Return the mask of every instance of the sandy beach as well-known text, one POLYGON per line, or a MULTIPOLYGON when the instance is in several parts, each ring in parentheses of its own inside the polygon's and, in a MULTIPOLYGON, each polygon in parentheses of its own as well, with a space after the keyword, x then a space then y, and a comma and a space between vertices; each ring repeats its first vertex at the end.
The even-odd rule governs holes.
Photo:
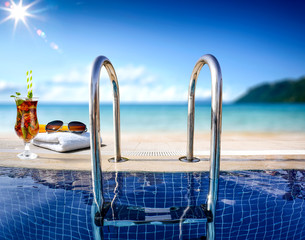
MULTIPOLYGON (((103 171, 142 171, 165 172, 204 171, 209 171, 209 153, 210 137, 208 133, 195 133, 194 155, 202 160, 197 163, 184 163, 179 161, 178 158, 186 154, 186 134, 181 133, 163 132, 143 132, 141 133, 122 133, 122 155, 130 159, 127 162, 114 164, 108 162, 108 158, 112 157, 114 150, 113 138, 112 133, 102 133, 103 142, 102 151, 102 164, 103 171)), ((221 161, 221 170, 235 170, 286 169, 305 169, 305 133, 258 133, 233 132, 222 134, 221 161)), ((86 149, 67 153, 59 153, 31 145, 31 150, 40 156, 34 160, 20 160, 16 155, 23 151, 23 143, 17 136, 12 133, 6 134, 2 133, 0 136, 0 166, 51 169, 91 170, 91 162, 90 149, 86 149)))

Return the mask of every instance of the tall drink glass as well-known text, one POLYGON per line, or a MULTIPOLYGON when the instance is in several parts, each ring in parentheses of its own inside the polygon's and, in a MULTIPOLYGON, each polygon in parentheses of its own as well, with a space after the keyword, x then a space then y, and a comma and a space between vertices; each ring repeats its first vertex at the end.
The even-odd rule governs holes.
POLYGON ((33 159, 37 158, 37 154, 31 152, 30 149, 29 144, 30 146, 30 141, 38 134, 39 130, 39 124, 37 118, 37 108, 38 98, 33 98, 31 99, 19 97, 16 97, 15 100, 17 108, 17 117, 15 127, 16 134, 24 141, 25 148, 24 152, 21 153, 17 155, 20 159, 33 159))

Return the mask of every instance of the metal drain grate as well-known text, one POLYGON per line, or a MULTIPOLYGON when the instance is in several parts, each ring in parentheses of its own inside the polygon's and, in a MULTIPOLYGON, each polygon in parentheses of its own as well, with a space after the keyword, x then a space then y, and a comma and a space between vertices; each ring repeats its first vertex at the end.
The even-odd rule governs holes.
MULTIPOLYGON (((184 151, 141 151, 143 152, 135 151, 123 151, 122 154, 122 156, 134 156, 145 157, 166 156, 182 156, 186 155, 186 152, 184 151)), ((101 154, 104 155, 112 155, 113 153, 113 151, 102 151, 101 154)))
POLYGON ((130 153, 131 155, 136 156, 146 156, 144 157, 149 156, 175 156, 179 155, 184 154, 184 152, 172 151, 160 152, 162 151, 145 151, 143 152, 136 152, 130 153))

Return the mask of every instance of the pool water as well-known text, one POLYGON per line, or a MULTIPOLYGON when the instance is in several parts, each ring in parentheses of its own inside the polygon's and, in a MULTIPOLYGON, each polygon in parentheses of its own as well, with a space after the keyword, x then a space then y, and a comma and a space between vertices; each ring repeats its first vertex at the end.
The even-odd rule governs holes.
MULTIPOLYGON (((181 173, 111 172, 103 174, 105 202, 112 202, 113 209, 110 215, 115 216, 116 221, 110 221, 102 226, 97 226, 94 220, 94 209, 91 179, 91 173, 86 171, 47 170, 12 168, 0 167, 0 239, 51 239, 127 239, 202 239, 206 235, 205 226, 205 219, 201 219, 201 212, 197 209, 200 205, 205 203, 208 190, 208 172, 181 173), (183 209, 187 207, 191 208, 186 221, 177 222, 173 221, 162 222, 162 219, 172 220, 174 211, 177 216, 181 218, 181 213, 177 209, 183 209), (142 219, 157 220, 152 222, 133 223, 142 219)), ((221 172, 219 182, 219 195, 216 214, 216 239, 239 239, 288 239, 305 239, 305 170, 269 170, 267 171, 243 171, 221 172)))

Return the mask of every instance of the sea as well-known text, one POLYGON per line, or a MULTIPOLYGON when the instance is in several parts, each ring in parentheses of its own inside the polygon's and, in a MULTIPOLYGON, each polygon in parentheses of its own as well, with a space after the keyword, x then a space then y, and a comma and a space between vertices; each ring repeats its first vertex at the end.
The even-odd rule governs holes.
MULTIPOLYGON (((223 104, 222 111, 222 132, 256 132, 260 133, 291 132, 305 132, 305 104, 223 104)), ((121 103, 121 132, 138 132, 142 133, 147 132, 167 132, 186 133, 187 127, 187 103, 171 104, 166 103, 150 104, 131 104, 121 103)), ((61 120, 68 124, 71 121, 80 121, 84 123, 89 127, 89 108, 88 104, 60 104, 38 103, 38 120, 40 124, 46 124, 51 121, 56 120, 61 120)), ((196 103, 195 110, 195 131, 206 132, 210 132, 211 122, 211 108, 209 104, 205 103, 196 103)), ((0 133, 14 133, 14 126, 16 119, 16 106, 13 104, 0 104, 0 113, 2 124, 1 123, 0 133)), ((113 132, 113 115, 112 104, 108 103, 101 103, 100 109, 101 121, 101 132, 113 132)))

